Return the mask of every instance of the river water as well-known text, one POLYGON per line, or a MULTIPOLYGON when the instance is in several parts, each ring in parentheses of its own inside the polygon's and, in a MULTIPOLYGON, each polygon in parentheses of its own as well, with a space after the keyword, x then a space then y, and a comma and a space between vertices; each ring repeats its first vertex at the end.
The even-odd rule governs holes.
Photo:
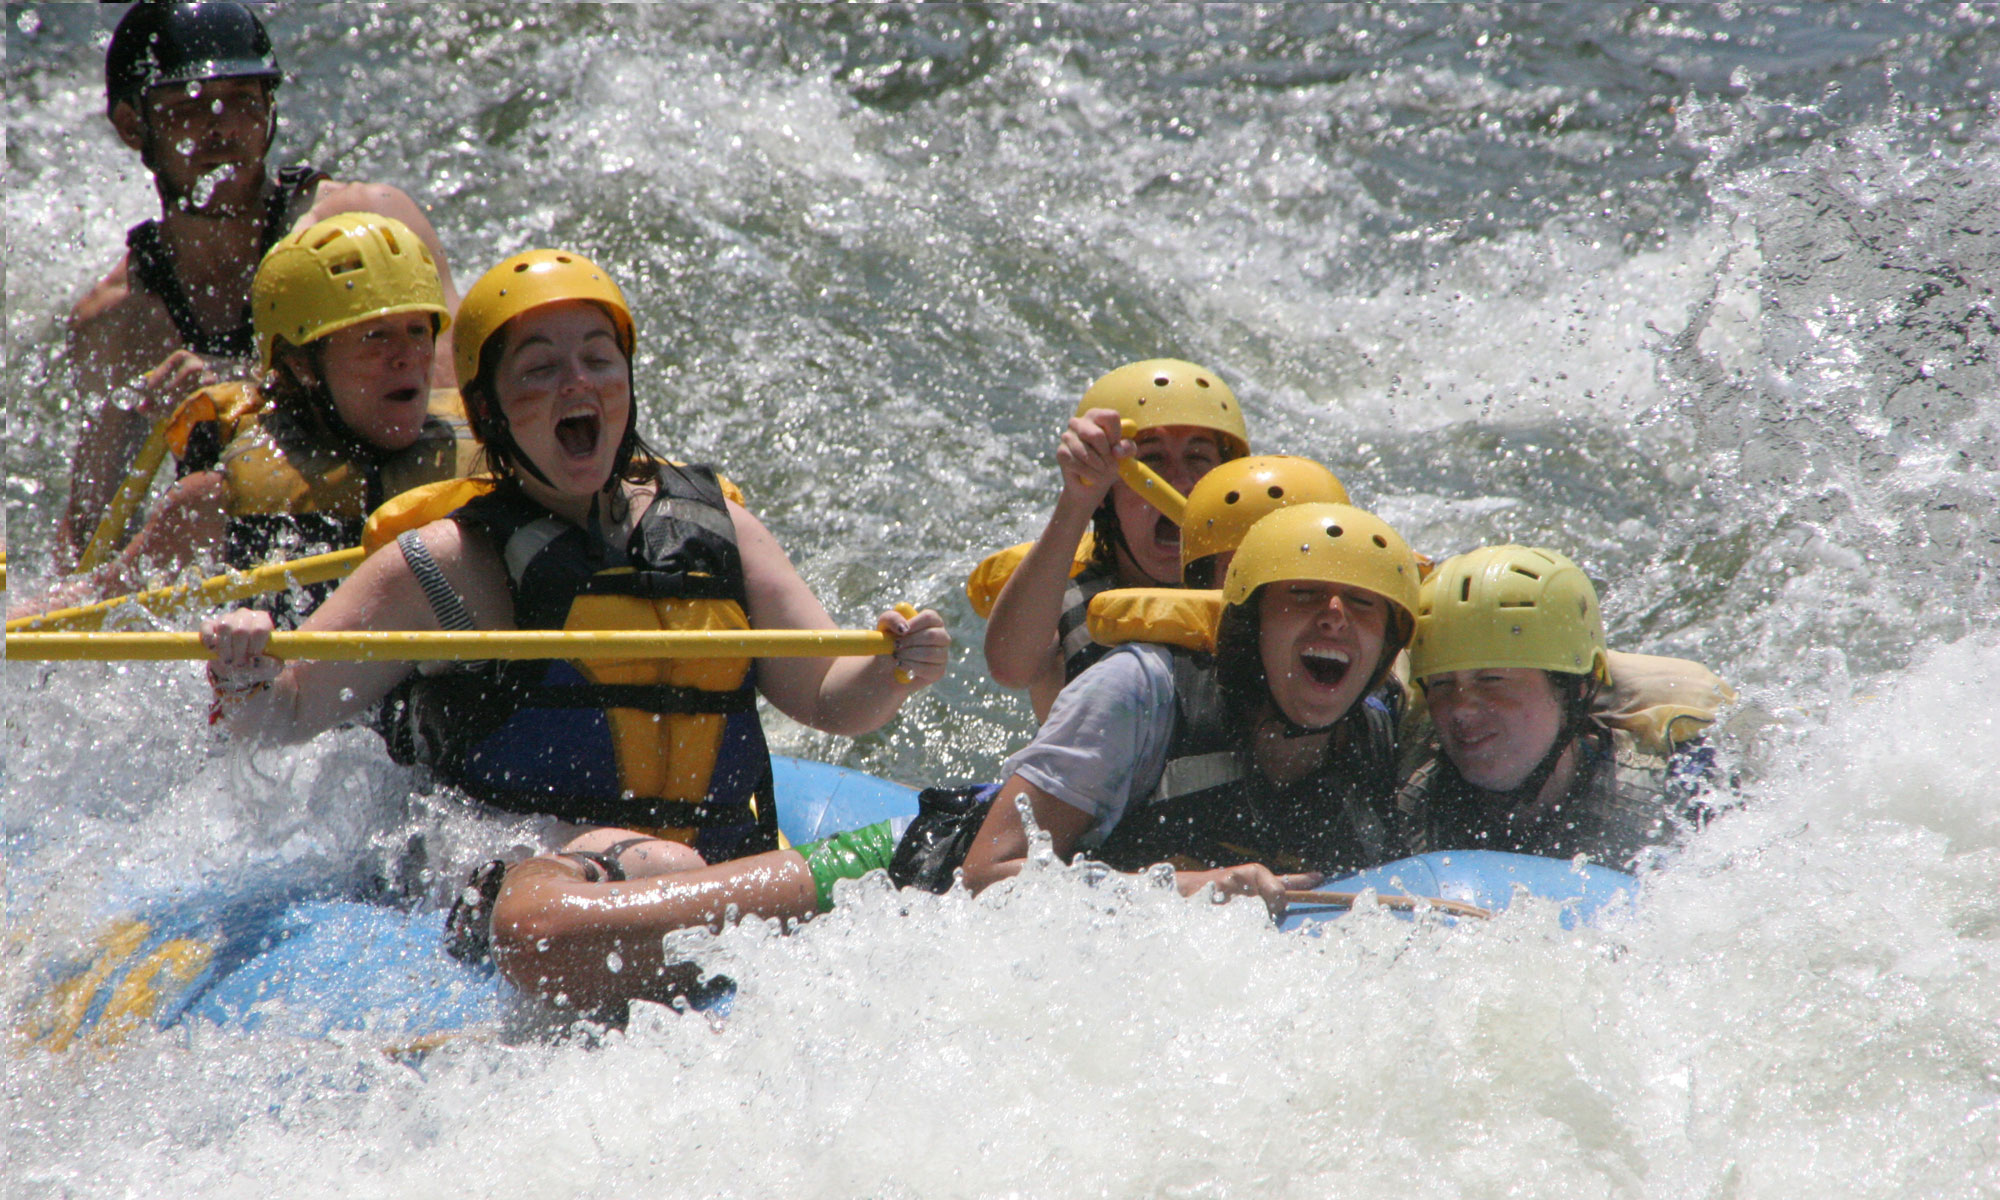
MULTIPOLYGON (((1531 908, 1474 929, 1350 917, 1323 938, 1280 937, 1247 905, 1208 906, 1046 870, 979 901, 870 892, 790 938, 753 922, 685 948, 742 985, 726 1022, 647 1011, 602 1046, 467 1043, 399 1064, 362 1039, 303 1044, 188 1027, 137 1036, 115 1051, 7 1058, 9 1196, 511 1194, 1843 1197, 2000 1195, 2000 315, 2000 12, 1987 5, 948 7, 387 4, 273 5, 267 15, 287 67, 280 155, 399 185, 429 207, 462 288, 500 256, 547 243, 585 251, 624 280, 642 329, 636 372, 646 431, 675 454, 723 464, 844 624, 904 598, 945 611, 963 647, 952 674, 883 733, 851 742, 776 724, 780 748, 922 783, 985 778, 1033 726, 1025 701, 986 682, 962 577, 984 552, 1033 535, 1053 495, 1055 430, 1090 379, 1123 361, 1169 353, 1212 366, 1243 398, 1258 449, 1315 455, 1429 554, 1508 539, 1563 547, 1601 581, 1614 646, 1700 658, 1737 683, 1769 723, 1734 744, 1742 803, 1692 840, 1628 915, 1568 933, 1531 908)), ((6 671, 4 992, 11 1011, 132 898, 281 875, 334 883, 388 872, 417 833, 440 864, 467 863, 527 833, 422 793, 358 730, 249 758, 210 738, 193 667, 11 664, 6 671)), ((101 47, 117 8, 7 5, 7 535, 16 592, 41 581, 77 411, 63 390, 58 315, 154 205, 146 178, 101 117, 101 47)))

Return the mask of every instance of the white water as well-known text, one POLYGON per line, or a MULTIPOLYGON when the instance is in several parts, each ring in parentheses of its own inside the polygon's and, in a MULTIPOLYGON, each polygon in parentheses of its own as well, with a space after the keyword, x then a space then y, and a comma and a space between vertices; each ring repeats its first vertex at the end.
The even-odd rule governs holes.
MULTIPOLYGON (((1628 916, 1568 934, 1530 908, 1474 929, 1348 918, 1319 939, 1276 936, 1248 905, 1212 906, 1048 870, 975 902, 870 891, 789 938, 753 923, 685 947, 742 986, 728 1021, 647 1013, 602 1046, 466 1043, 399 1065, 362 1037, 312 1045, 186 1026, 98 1052, 8 1058, 8 1196, 505 1194, 1875 1197, 2000 1195, 2000 517, 2000 388, 1992 355, 2000 177, 1991 90, 2000 62, 1984 12, 1831 8, 1816 75, 1790 76, 1742 20, 1708 9, 1446 15, 1435 62, 1408 47, 1379 70, 1242 88, 1231 36, 1300 71, 1311 56, 1244 33, 1268 23, 1345 56, 1430 18, 1418 10, 1207 13, 1217 35, 1050 9, 1077 29, 1041 38, 1014 12, 979 71, 903 108, 866 103, 817 54, 849 35, 864 75, 881 46, 848 9, 775 20, 797 61, 762 50, 774 23, 762 9, 302 9, 278 35, 302 73, 283 97, 291 130, 348 122, 309 149, 426 194, 462 279, 523 244, 563 240, 618 264, 659 344, 642 366, 661 443, 723 462, 845 620, 904 596, 943 607, 968 646, 980 635, 955 588, 975 558, 1040 523, 1054 420, 1099 369, 1169 347, 1237 382, 1262 445, 1318 455, 1427 551, 1513 536, 1567 547, 1604 581, 1617 645, 1709 661, 1783 724, 1751 750, 1743 804, 1698 836, 1628 916), (1605 117, 1624 76, 1582 40, 1671 74, 1661 102, 1605 117), (433 93, 439 133, 352 101, 406 95, 384 77, 433 93), (1559 66, 1519 77, 1541 38, 1574 23, 1559 66), (1508 210, 1507 187, 1533 169, 1553 207, 1508 210), (1909 93, 1839 111, 1823 82, 1909 93), (1650 152, 1689 160, 1663 182, 1617 165, 1650 152), (445 43, 470 47, 460 72, 430 65, 445 43), (1416 163, 1387 189, 1381 162, 1416 163)), ((416 832, 454 866, 534 833, 419 795, 361 731, 246 761, 209 738, 199 675, 187 666, 39 666, 7 665, 4 994, 13 1008, 131 898, 253 877, 365 882, 416 832)), ((18 589, 32 585, 66 446, 46 317, 147 209, 143 180, 97 116, 91 51, 29 39, 9 7, 9 511, 18 589)), ((1025 705, 984 683, 975 651, 894 729, 860 743, 784 730, 783 746, 921 782, 986 775, 1027 731, 1025 705)), ((78 38, 97 18, 43 9, 44 27, 78 38)), ((956 16, 912 20, 941 39, 956 16)))

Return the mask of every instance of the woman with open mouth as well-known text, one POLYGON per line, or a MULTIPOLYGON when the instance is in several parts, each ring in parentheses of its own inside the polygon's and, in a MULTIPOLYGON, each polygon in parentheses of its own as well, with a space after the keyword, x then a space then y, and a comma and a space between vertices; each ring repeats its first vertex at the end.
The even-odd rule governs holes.
POLYGON ((1400 855, 1391 820, 1396 705, 1372 700, 1413 629, 1418 592, 1417 562, 1406 542, 1379 518, 1345 504, 1315 503, 1282 508, 1252 525, 1228 566, 1213 653, 1152 643, 1122 645, 1063 690, 1036 740, 1005 763, 1007 777, 964 864, 966 882, 977 890, 1019 873, 1030 847, 1022 803, 1064 860, 1079 852, 1126 872, 1169 861, 1179 869, 1178 886, 1186 896, 1212 884, 1221 894, 1255 894, 1280 912, 1285 890, 1313 886, 1324 872, 1373 866, 1400 855))
MULTIPOLYGON (((884 866, 893 845, 853 837, 780 850, 771 764, 755 706, 759 694, 801 724, 850 736, 877 728, 946 670, 950 639, 937 613, 880 615, 896 649, 888 657, 659 659, 484 663, 421 673, 409 662, 297 662, 284 666, 262 654, 273 626, 264 614, 237 613, 204 625, 221 712, 237 733, 294 742, 359 715, 396 693, 379 720, 396 758, 423 763, 479 801, 504 810, 556 817, 569 837, 559 853, 477 871, 451 917, 451 950, 465 958, 491 956, 516 985, 565 1007, 596 1013, 634 996, 668 997, 679 983, 662 956, 661 935, 676 928, 719 925, 733 912, 802 920, 830 906, 833 881, 884 866)), ((632 397, 633 321, 618 284, 580 254, 537 249, 500 263, 467 291, 453 350, 467 414, 488 458, 489 477, 441 485, 397 519, 409 529, 364 562, 303 628, 307 630, 638 629, 690 630, 833 629, 833 622, 765 527, 742 506, 739 492, 710 467, 666 462, 637 435, 632 397)))
POLYGON ((1057 452, 1063 487, 1044 531, 1036 541, 988 556, 968 578, 967 591, 976 611, 989 619, 983 648, 994 679, 1004 686, 1027 689, 1038 720, 1047 717, 1056 694, 1104 654, 1085 626, 1091 597, 1110 588, 1181 587, 1180 531, 1173 519, 1119 478, 1119 460, 1135 456, 1184 496, 1210 469, 1250 452, 1241 406, 1217 374, 1195 364, 1168 358, 1129 363, 1103 376, 1088 389, 1063 434, 1057 452))
MULTIPOLYGON (((101 565, 67 580, 35 602, 13 605, 13 616, 137 590, 205 561, 240 569, 359 545, 366 515, 396 493, 465 473, 475 454, 455 392, 429 386, 436 339, 452 323, 436 264, 423 242, 399 220, 373 213, 340 213, 282 240, 261 260, 251 290, 252 321, 263 374, 261 385, 222 383, 203 388, 182 402, 165 423, 165 441, 177 460, 177 477, 129 544, 101 565)), ((332 589, 329 584, 259 600, 286 624, 295 624, 332 589)))

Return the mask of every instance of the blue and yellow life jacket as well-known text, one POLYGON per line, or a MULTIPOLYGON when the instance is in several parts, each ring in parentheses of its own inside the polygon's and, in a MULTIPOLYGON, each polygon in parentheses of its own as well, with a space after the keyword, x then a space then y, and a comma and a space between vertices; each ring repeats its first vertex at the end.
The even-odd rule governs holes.
MULTIPOLYGON (((691 845, 712 863, 779 847, 770 758, 756 710, 754 663, 750 658, 487 662, 414 677, 384 716, 393 757, 426 764, 479 800, 509 811, 546 813, 580 823, 642 828, 691 845)), ((504 484, 460 507, 451 518, 492 544, 506 566, 518 628, 577 630, 744 630, 750 627, 743 569, 722 483, 710 467, 661 464, 657 494, 623 548, 613 549, 504 484)))

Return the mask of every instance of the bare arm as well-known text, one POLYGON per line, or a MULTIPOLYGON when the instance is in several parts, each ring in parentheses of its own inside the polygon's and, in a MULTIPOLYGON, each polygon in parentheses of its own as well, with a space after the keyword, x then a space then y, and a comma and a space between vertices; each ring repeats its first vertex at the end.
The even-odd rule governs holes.
POLYGON ((70 489, 59 530, 58 545, 77 555, 84 548, 154 424, 181 398, 218 378, 211 363, 179 346, 179 336, 157 298, 128 288, 122 266, 93 289, 72 313, 67 331, 72 384, 86 413, 71 460, 70 489))
POLYGON ((1119 436, 1119 417, 1113 410, 1099 409, 1069 421, 1057 453, 1064 484, 1047 526, 1001 590, 988 619, 984 648, 991 676, 1004 687, 1031 689, 1038 717, 1044 716, 1063 680, 1063 665, 1058 642, 1058 622, 1074 556, 1093 515, 1117 477, 1117 459, 1131 456, 1137 448, 1119 436))
POLYGON ((1026 797, 1037 825, 1050 835, 1053 852, 1067 862, 1073 854, 1077 840, 1091 827, 1091 815, 1062 801, 1016 775, 1009 778, 993 802, 963 865, 966 884, 975 892, 1019 874, 1026 861, 1030 841, 1019 810, 1019 799, 1026 797))
MULTIPOLYGON (((415 668, 408 662, 353 662, 306 660, 286 664, 267 689, 255 691, 226 713, 232 731, 274 742, 300 742, 375 705, 415 668)), ((427 600, 399 550, 389 547, 368 557, 301 627, 301 631, 378 630, 434 631, 440 628, 427 600)), ((503 570, 484 545, 467 538, 454 522, 438 520, 418 533, 480 628, 512 629, 512 608, 503 570)), ((262 654, 273 627, 268 613, 241 610, 203 623, 202 640, 217 656, 212 672, 220 689, 253 685, 271 670, 271 660, 262 654)))
MULTIPOLYGON (((1073 856, 1077 840, 1090 828, 1091 816, 1016 776, 1010 777, 992 805, 963 866, 966 884, 975 892, 1019 874, 1026 861, 1029 843, 1017 799, 1026 797, 1037 825, 1050 836, 1052 851, 1066 862, 1073 856)), ((1318 873, 1278 875, 1256 862, 1221 868, 1176 872, 1176 886, 1182 896, 1191 896, 1212 884, 1219 895, 1257 895, 1275 916, 1285 910, 1284 892, 1316 886, 1324 877, 1318 873)))
POLYGON ((15 615, 26 615, 140 590, 161 573, 171 573, 211 557, 222 545, 227 527, 225 479, 219 472, 195 472, 176 482, 162 497, 132 541, 118 555, 95 570, 63 581, 40 599, 15 608, 15 615))
MULTIPOLYGON (((889 720, 908 696, 942 677, 948 665, 950 638, 938 613, 928 609, 909 619, 893 613, 883 613, 879 626, 898 640, 896 655, 878 657, 810 658, 775 657, 757 660, 759 690, 786 715, 816 729, 847 735, 869 732, 889 720), (898 669, 909 675, 909 682, 898 682, 898 669)), ((729 507, 743 561, 751 626, 760 629, 833 629, 834 623, 767 529, 751 514, 731 501, 729 507)))
MULTIPOLYGON (((456 315, 459 299, 441 242, 426 214, 406 193, 390 185, 358 182, 340 182, 328 180, 320 185, 311 208, 295 228, 305 228, 332 215, 345 212, 371 212, 394 218, 409 227, 431 252, 441 283, 446 307, 456 315)), ((437 337, 432 378, 433 387, 456 388, 451 332, 447 330, 437 337)))

